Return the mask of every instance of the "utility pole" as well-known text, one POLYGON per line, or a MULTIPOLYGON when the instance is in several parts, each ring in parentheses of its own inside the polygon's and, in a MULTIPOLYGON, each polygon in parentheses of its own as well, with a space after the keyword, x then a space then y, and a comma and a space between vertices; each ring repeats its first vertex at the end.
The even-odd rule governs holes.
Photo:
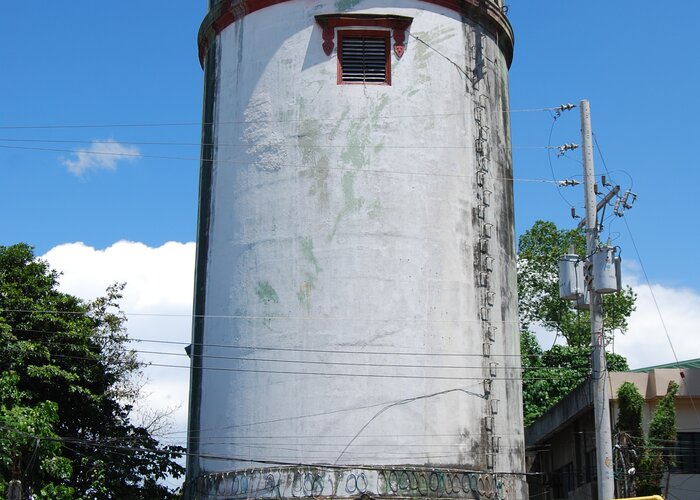
POLYGON ((599 237, 598 229, 591 124, 589 101, 584 99, 580 103, 580 108, 585 196, 587 259, 590 263, 587 280, 590 296, 591 339, 592 351, 592 376, 597 467, 598 500, 610 500, 614 498, 614 487, 611 426, 610 419, 608 373, 605 358, 603 327, 602 295, 595 291, 593 280, 594 273, 592 256, 596 252, 599 237))
POLYGON ((22 500, 22 489, 21 480, 14 479, 9 482, 7 492, 6 500, 22 500))

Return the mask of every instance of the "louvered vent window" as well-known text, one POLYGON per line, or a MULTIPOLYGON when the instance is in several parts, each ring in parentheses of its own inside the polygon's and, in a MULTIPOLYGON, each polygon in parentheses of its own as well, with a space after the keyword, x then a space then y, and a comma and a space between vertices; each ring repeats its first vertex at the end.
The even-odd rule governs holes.
POLYGON ((343 31, 339 33, 339 83, 390 84, 389 47, 389 31, 352 31, 343 31))

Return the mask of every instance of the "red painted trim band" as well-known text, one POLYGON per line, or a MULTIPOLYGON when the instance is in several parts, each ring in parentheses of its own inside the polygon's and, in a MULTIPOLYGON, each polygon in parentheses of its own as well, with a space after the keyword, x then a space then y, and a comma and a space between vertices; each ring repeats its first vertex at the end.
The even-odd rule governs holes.
MULTIPOLYGON (((514 43, 514 36, 512 28, 508 20, 498 4, 490 0, 421 0, 428 3, 448 8, 477 23, 491 33, 506 58, 507 64, 509 68, 512 62, 514 43)), ((198 38, 198 44, 200 64, 203 65, 205 53, 211 41, 215 36, 232 23, 248 14, 276 4, 286 2, 291 0, 221 0, 213 6, 205 17, 200 28, 198 38)), ((335 15, 343 18, 343 13, 335 15)), ((346 14, 347 17, 354 14, 346 14)))

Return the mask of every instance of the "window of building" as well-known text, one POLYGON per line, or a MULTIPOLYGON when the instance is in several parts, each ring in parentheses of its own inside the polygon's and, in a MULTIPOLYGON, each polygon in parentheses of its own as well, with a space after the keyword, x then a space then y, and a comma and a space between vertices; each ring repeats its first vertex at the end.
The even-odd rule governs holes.
POLYGON ((694 432, 679 432, 677 435, 676 462, 677 472, 681 473, 694 474, 700 473, 700 433, 694 432))
POLYGON ((352 83, 391 84, 391 76, 389 50, 389 32, 376 30, 350 30, 338 32, 338 83, 352 83))
POLYGON ((322 48, 326 55, 331 56, 337 44, 338 71, 337 84, 362 84, 391 85, 391 67, 392 57, 401 58, 405 51, 406 32, 412 23, 412 18, 408 17, 391 15, 355 14, 329 14, 316 16, 316 20, 322 29, 322 48))
POLYGON ((573 463, 571 462, 551 473, 552 475, 552 479, 553 493, 556 498, 566 498, 569 492, 575 490, 575 475, 573 463))
POLYGON ((585 453, 585 461, 586 465, 585 470, 585 481, 588 483, 593 482, 597 480, 597 463, 596 450, 592 449, 585 453))

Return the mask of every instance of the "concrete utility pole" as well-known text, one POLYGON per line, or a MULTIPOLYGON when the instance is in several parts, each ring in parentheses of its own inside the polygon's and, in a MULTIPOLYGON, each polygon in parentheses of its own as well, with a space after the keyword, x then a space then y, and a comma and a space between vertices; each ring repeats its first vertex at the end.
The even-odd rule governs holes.
POLYGON ((22 500, 22 486, 20 480, 11 480, 8 486, 6 500, 22 500))
POLYGON ((608 374, 605 358, 602 299, 601 294, 595 292, 592 278, 594 273, 592 256, 598 246, 598 229, 591 124, 589 101, 584 99, 580 103, 581 129, 585 195, 587 259, 590 263, 588 285, 590 294, 591 339, 592 345, 592 371, 597 467, 598 500, 610 500, 614 498, 614 486, 611 429, 610 420, 608 374))

